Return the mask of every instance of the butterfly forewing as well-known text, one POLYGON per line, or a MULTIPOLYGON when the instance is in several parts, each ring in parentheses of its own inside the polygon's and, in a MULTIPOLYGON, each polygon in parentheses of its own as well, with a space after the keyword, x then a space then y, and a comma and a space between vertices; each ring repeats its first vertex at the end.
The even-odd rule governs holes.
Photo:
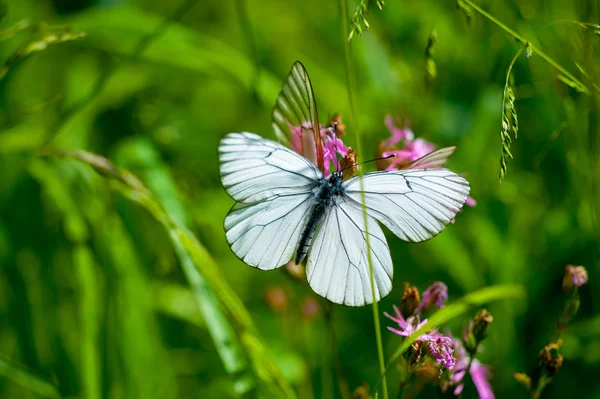
POLYGON ((323 175, 315 165, 300 155, 277 143, 252 133, 230 133, 223 138, 219 147, 221 181, 228 194, 237 201, 248 203, 259 201, 276 195, 309 192, 323 175))
POLYGON ((251 133, 230 133, 223 138, 219 147, 221 179, 226 190, 237 202, 224 220, 227 241, 236 255, 249 265, 267 270, 276 268, 290 261, 296 249, 312 205, 313 191, 323 176, 317 168, 305 158, 281 145, 251 133))
POLYGON ((320 171, 324 171, 320 129, 317 109, 312 86, 307 72, 302 63, 296 61, 292 67, 287 79, 282 88, 272 114, 272 122, 277 138, 290 148, 292 140, 292 129, 299 129, 299 141, 301 154, 315 161, 320 171))

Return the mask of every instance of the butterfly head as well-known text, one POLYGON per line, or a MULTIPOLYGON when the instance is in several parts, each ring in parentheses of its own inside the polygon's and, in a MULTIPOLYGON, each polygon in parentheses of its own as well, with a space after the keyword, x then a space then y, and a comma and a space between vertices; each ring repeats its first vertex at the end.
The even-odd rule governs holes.
POLYGON ((328 177, 327 182, 330 188, 336 195, 341 195, 342 191, 343 171, 335 171, 328 177))

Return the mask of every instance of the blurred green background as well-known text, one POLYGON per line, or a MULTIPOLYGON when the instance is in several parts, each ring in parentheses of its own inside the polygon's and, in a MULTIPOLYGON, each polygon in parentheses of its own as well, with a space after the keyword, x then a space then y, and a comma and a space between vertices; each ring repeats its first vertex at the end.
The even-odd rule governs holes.
MULTIPOLYGON (((225 133, 243 130, 274 138, 269 115, 292 62, 302 60, 311 77, 322 120, 339 111, 347 127, 346 143, 354 146, 356 137, 347 95, 344 59, 345 32, 338 2, 258 0, 203 1, 111 0, 4 0, 0 2, 0 65, 4 65, 0 86, 0 392, 2 398, 70 397, 93 398, 267 397, 340 398, 323 301, 315 314, 309 309, 316 297, 309 288, 289 278, 283 270, 263 272, 242 264, 228 248, 221 223, 233 202, 220 186, 216 145, 225 133), (40 149, 82 149, 107 157, 138 176, 160 201, 172 221, 189 229, 199 240, 195 258, 169 221, 163 224, 135 202, 138 197, 79 161, 40 156, 40 149), (54 32, 67 42, 34 47, 54 32)), ((480 360, 492 367, 495 397, 527 397, 526 391, 513 380, 514 371, 532 372, 540 349, 556 336, 556 320, 566 301, 560 287, 566 264, 586 265, 591 282, 581 289, 581 310, 563 335, 565 362, 544 397, 600 397, 596 382, 600 365, 599 266, 599 141, 598 34, 571 21, 598 23, 600 2, 583 0, 479 1, 483 8, 524 36, 591 88, 591 95, 582 94, 557 80, 557 71, 535 53, 518 58, 514 70, 519 131, 505 181, 498 183, 502 97, 507 68, 520 45, 502 30, 475 12, 470 20, 450 1, 425 0, 416 2, 387 2, 384 9, 371 8, 369 33, 351 42, 358 89, 357 113, 362 138, 363 160, 374 156, 378 142, 389 137, 383 118, 389 114, 408 121, 415 134, 441 146, 459 146, 448 166, 468 177, 478 206, 466 209, 442 235, 423 244, 409 244, 387 234, 395 267, 394 291, 379 304, 382 312, 399 303, 404 281, 424 289, 433 280, 446 282, 451 301, 477 289, 496 284, 524 284, 528 297, 488 304, 494 320, 480 360), (437 31, 434 57, 438 79, 426 83, 425 51, 431 31, 437 31)), ((333 308, 340 364, 352 390, 366 382, 372 389, 379 376, 371 308, 333 308)), ((400 338, 382 330, 386 359, 399 346, 400 338)), ((457 335, 472 311, 446 325, 457 335)), ((392 396, 396 393, 400 378, 393 368, 387 381, 392 396)), ((467 384, 463 397, 477 397, 474 386, 467 384)), ((358 4, 350 1, 350 14, 358 4)))

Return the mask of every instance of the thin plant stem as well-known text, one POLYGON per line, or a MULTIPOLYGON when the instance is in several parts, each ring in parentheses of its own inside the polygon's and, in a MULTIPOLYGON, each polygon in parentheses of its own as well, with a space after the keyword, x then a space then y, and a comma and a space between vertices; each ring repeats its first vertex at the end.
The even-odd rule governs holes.
MULTIPOLYGON (((526 45, 521 47, 519 51, 516 53, 511 62, 507 71, 506 79, 504 88, 503 97, 504 98, 506 98, 506 94, 509 84, 510 77, 512 70, 513 67, 516 61, 526 47, 526 45)), ((502 108, 504 111, 504 102, 503 100, 502 108)))
MULTIPOLYGON (((341 15, 342 41, 344 48, 346 83, 351 110, 351 118, 353 129, 355 133, 357 152, 362 155, 362 149, 360 135, 360 130, 356 102, 356 78, 353 67, 350 43, 346 40, 349 29, 348 22, 348 7, 347 0, 339 0, 341 15)), ((363 179, 360 179, 360 187, 365 229, 365 234, 367 249, 367 258, 369 265, 369 273, 372 298, 372 307, 378 358, 381 376, 383 376, 381 386, 383 395, 383 399, 388 399, 387 384, 385 374, 385 362, 384 358, 379 315, 378 303, 375 297, 375 286, 368 228, 368 221, 366 209, 363 183, 363 179)), ((363 173, 359 168, 359 174, 363 173)))
POLYGON ((330 335, 332 355, 341 396, 344 399, 351 399, 352 396, 350 391, 348 382, 344 375, 341 361, 339 357, 335 328, 333 320, 333 307, 330 302, 326 302, 323 307, 329 334, 330 335))
POLYGON ((586 94, 590 93, 589 89, 586 86, 563 67, 540 49, 524 37, 517 33, 506 25, 484 10, 470 0, 465 0, 463 1, 479 13, 504 30, 508 33, 515 39, 523 44, 528 46, 538 55, 572 81, 583 89, 585 89, 586 94))

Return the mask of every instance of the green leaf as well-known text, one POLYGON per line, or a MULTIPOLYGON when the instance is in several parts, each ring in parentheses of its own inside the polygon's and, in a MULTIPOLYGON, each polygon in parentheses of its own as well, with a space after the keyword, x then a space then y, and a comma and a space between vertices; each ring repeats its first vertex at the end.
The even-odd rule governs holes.
POLYGON ((556 76, 559 80, 568 86, 573 88, 579 92, 586 94, 590 94, 589 90, 584 86, 578 82, 575 81, 565 75, 561 74, 560 74, 556 76))
POLYGON ((39 377, 34 375, 25 369, 23 366, 15 364, 1 357, 0 358, 0 374, 43 397, 50 398, 57 398, 61 396, 56 387, 51 383, 39 377))

